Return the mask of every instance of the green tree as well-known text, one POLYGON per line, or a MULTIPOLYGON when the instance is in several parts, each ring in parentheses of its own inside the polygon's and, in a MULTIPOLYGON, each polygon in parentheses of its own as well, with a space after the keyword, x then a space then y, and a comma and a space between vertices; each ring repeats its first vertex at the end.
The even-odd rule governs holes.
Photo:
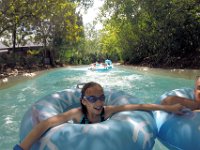
MULTIPOLYGON (((198 53, 199 45, 200 45, 199 38, 200 25, 199 21, 200 3, 196 0, 171 0, 167 1, 163 0, 126 0, 122 1, 114 0, 106 0, 103 9, 102 14, 104 21, 104 25, 108 24, 112 25, 112 28, 117 28, 121 29, 117 33, 117 47, 122 50, 122 55, 125 62, 137 64, 148 60, 153 66, 157 66, 161 63, 166 63, 171 66, 175 59, 177 62, 179 59, 186 58, 190 54, 194 53, 198 53)), ((105 28, 105 33, 111 33, 111 28, 105 28)), ((108 45, 112 45, 113 41, 110 43, 105 39, 108 45)))

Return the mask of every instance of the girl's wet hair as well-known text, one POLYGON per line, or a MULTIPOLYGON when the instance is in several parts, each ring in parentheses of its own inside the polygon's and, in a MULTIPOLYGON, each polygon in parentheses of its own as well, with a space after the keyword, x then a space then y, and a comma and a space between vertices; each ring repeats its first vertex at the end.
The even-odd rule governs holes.
POLYGON ((83 114, 87 114, 87 108, 82 104, 82 100, 85 95, 85 93, 87 89, 92 87, 97 86, 101 87, 103 89, 101 85, 99 83, 93 82, 90 82, 86 83, 83 87, 81 91, 80 104, 81 102, 82 110, 83 114))
POLYGON ((200 77, 200 75, 198 75, 197 77, 196 75, 196 79, 197 81, 200 77))

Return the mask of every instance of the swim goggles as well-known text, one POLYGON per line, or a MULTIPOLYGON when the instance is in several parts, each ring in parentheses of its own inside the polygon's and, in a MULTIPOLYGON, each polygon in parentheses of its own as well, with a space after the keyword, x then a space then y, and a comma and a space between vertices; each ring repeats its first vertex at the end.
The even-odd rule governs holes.
POLYGON ((83 98, 88 100, 89 102, 94 103, 98 100, 103 101, 104 103, 105 99, 105 95, 103 93, 102 95, 98 97, 96 96, 84 96, 83 98))

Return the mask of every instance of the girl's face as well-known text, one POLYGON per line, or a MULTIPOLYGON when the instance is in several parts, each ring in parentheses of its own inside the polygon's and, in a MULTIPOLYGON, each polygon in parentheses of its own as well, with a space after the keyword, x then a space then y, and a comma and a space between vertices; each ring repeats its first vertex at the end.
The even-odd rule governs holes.
POLYGON ((101 113, 103 109, 105 98, 104 93, 102 87, 101 87, 97 85, 92 87, 91 87, 87 89, 86 89, 83 100, 82 101, 83 105, 85 105, 89 114, 90 113, 97 115, 101 114, 101 113))
POLYGON ((195 90, 194 91, 195 99, 199 104, 200 102, 200 78, 198 78, 195 83, 195 90))

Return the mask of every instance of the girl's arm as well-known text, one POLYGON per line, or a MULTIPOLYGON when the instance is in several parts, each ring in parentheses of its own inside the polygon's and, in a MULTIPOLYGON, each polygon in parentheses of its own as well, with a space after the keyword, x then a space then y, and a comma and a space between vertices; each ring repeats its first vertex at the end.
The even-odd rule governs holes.
POLYGON ((37 141, 42 135, 42 134, 50 128, 61 124, 66 122, 70 120, 72 120, 76 118, 79 111, 78 109, 73 109, 71 110, 66 112, 52 117, 47 119, 47 120, 42 121, 34 127, 31 131, 24 139, 20 144, 19 146, 25 150, 29 150, 36 140, 37 141))
POLYGON ((169 112, 178 113, 182 110, 184 106, 183 106, 180 104, 171 105, 167 105, 151 104, 126 104, 128 105, 112 106, 107 106, 107 109, 108 113, 112 114, 117 112, 124 111, 139 110, 161 110, 169 112))
POLYGON ((198 110, 194 110, 194 112, 200 112, 200 109, 196 109, 198 110))
POLYGON ((166 105, 173 105, 178 103, 186 107, 192 109, 190 110, 195 110, 199 108, 199 106, 200 106, 198 102, 196 101, 181 97, 175 96, 169 96, 167 97, 163 100, 161 104, 166 105))

